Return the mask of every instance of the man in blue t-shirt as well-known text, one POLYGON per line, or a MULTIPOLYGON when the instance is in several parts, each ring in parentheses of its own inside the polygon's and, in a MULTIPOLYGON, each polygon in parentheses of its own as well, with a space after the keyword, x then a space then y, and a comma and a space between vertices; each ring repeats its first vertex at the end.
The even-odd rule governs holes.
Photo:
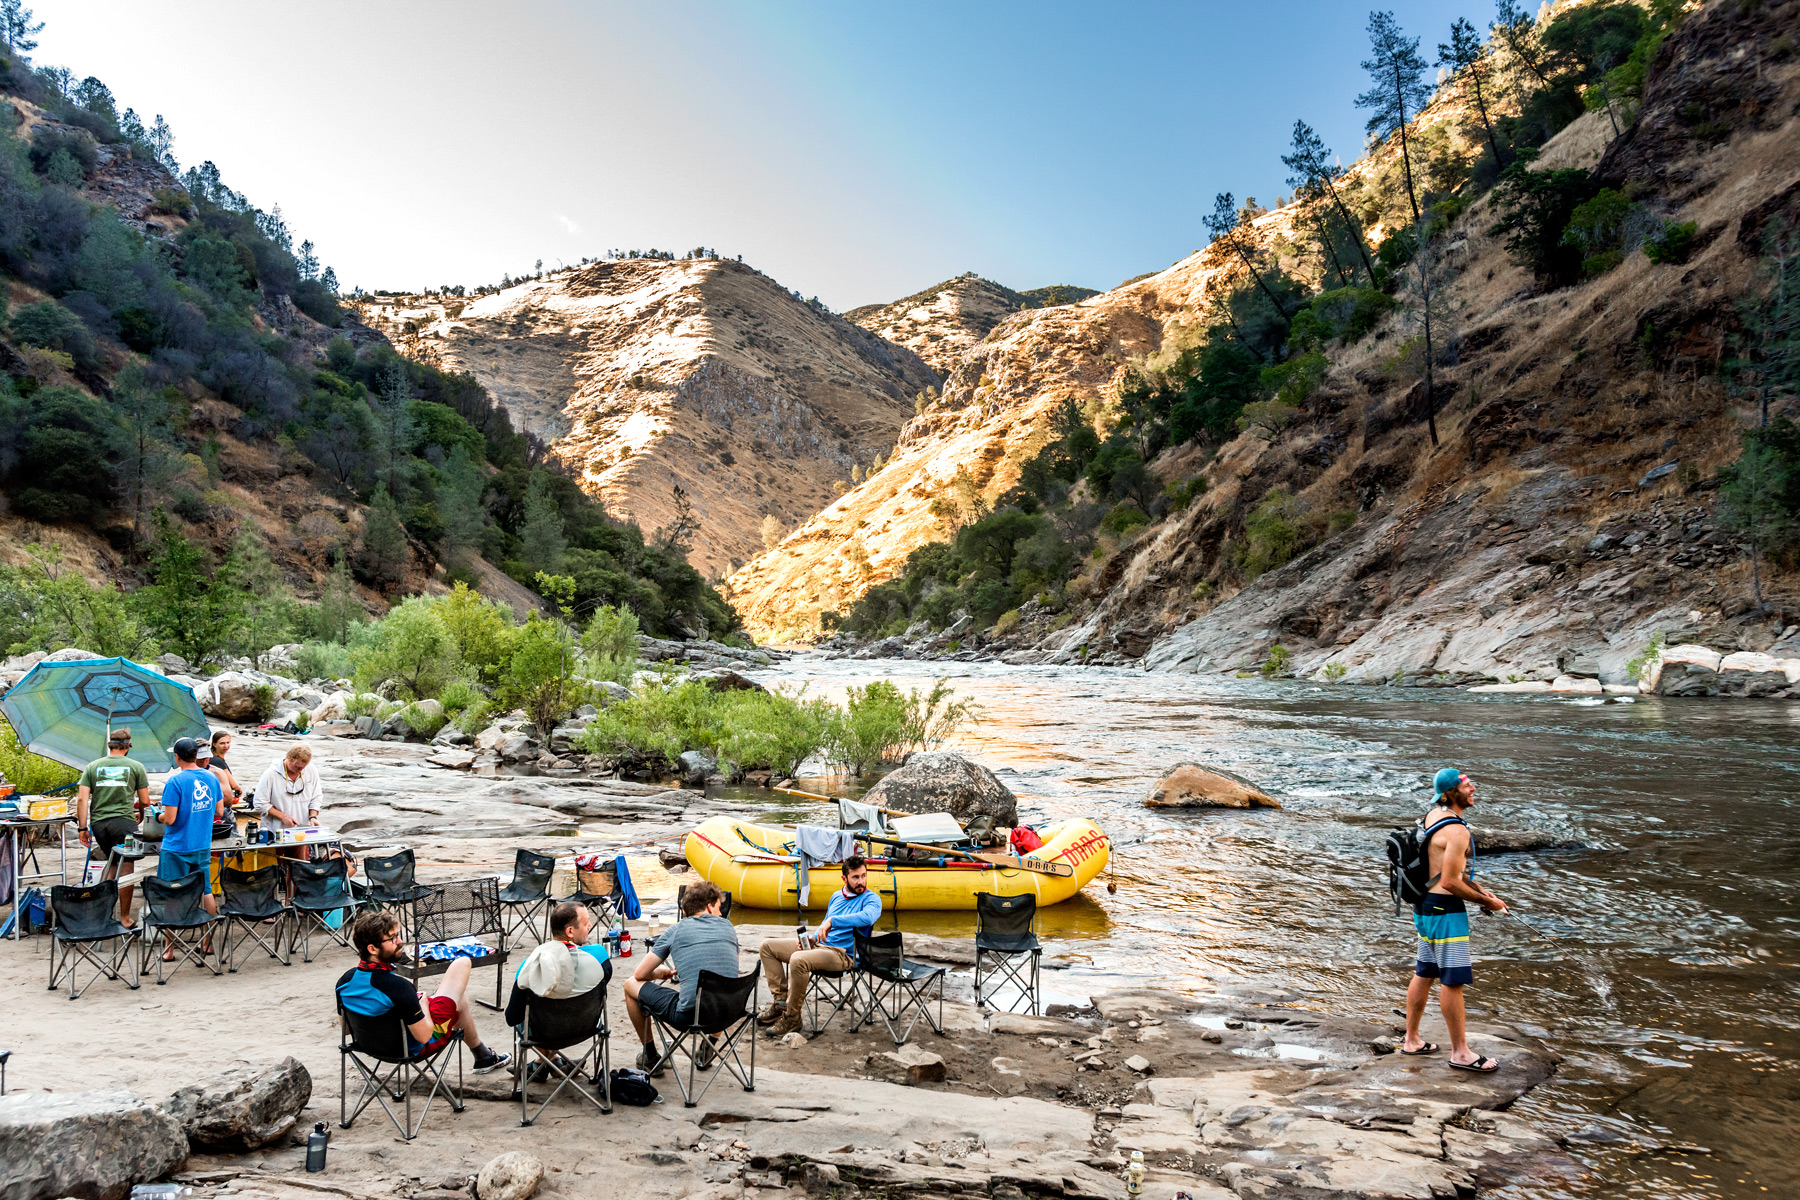
MULTIPOLYGON (((209 880, 201 901, 207 912, 217 914, 217 903, 210 888, 210 854, 214 821, 224 817, 223 793, 216 776, 197 767, 198 740, 185 737, 177 740, 171 748, 179 769, 163 784, 159 822, 167 827, 158 857, 157 879, 175 882, 198 871, 209 880)), ((176 959, 172 937, 164 948, 164 962, 176 959)), ((201 946, 202 953, 211 953, 210 936, 201 946)))
POLYGON ((803 1001, 813 971, 848 971, 854 967, 854 935, 857 929, 867 933, 881 916, 881 895, 869 889, 866 861, 861 855, 851 854, 841 864, 844 886, 832 895, 825 919, 806 947, 794 938, 765 940, 759 950, 762 967, 772 1000, 758 1017, 759 1023, 770 1024, 769 1036, 779 1038, 800 1029, 803 1001))

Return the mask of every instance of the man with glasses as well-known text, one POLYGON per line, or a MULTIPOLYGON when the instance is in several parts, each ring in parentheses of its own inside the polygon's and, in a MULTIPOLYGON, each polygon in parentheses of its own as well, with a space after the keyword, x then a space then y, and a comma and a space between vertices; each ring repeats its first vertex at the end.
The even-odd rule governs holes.
POLYGON ((429 1053, 439 1047, 455 1029, 460 1029, 473 1057, 472 1070, 481 1075, 509 1065, 512 1055, 497 1052, 480 1041, 466 994, 471 972, 470 960, 460 957, 449 966, 435 994, 427 998, 394 971, 394 964, 401 956, 403 942, 398 919, 393 913, 380 911, 361 914, 352 926, 352 940, 361 960, 338 980, 336 994, 343 1007, 360 1015, 379 1016, 397 1012, 406 1024, 409 1038, 416 1053, 429 1053))

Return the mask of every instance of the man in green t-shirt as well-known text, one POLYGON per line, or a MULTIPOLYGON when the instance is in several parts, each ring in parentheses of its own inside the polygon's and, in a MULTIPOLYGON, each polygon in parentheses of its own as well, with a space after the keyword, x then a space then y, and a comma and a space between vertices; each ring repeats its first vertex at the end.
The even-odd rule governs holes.
MULTIPOLYGON (((83 846, 97 845, 110 859, 111 851, 136 830, 138 815, 149 803, 148 776, 143 765, 129 756, 133 738, 128 728, 113 729, 108 741, 108 755, 88 764, 80 777, 76 808, 78 833, 83 846)), ((133 889, 127 885, 119 890, 120 921, 130 926, 133 889)), ((105 878, 116 878, 120 863, 109 860, 105 878)))

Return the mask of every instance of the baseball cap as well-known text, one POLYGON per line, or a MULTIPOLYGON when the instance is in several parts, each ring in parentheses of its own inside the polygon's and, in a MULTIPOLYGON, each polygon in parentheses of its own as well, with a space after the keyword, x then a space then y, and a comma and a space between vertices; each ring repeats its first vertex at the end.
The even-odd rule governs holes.
POLYGON ((1459 768, 1446 767, 1438 771, 1434 778, 1434 792, 1439 795, 1456 788, 1462 780, 1463 774, 1459 768))
POLYGON ((196 739, 196 759, 209 759, 212 755, 212 753, 209 742, 196 739))
POLYGON ((171 751, 179 761, 194 761, 200 745, 195 738, 184 737, 176 740, 171 747, 171 751))

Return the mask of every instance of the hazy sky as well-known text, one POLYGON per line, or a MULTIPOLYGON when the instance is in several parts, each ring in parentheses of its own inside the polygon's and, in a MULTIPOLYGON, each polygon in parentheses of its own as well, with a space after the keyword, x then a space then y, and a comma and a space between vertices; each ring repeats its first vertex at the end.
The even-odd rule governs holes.
MULTIPOLYGON (((229 183, 264 209, 279 203, 297 237, 311 237, 344 286, 397 289, 497 282, 500 276, 621 248, 716 248, 837 309, 890 300, 969 269, 1019 289, 1064 282, 1100 288, 1171 263, 1203 244, 1200 216, 1220 189, 1268 202, 1287 190, 1281 162, 1294 118, 1303 115, 1347 162, 1361 150, 1366 8, 1340 0, 1161 3, 737 3, 423 3, 253 0, 34 0, 45 28, 33 61, 101 77, 124 106, 168 118, 183 167, 211 158, 229 183)), ((1430 59, 1459 13, 1485 27, 1491 4, 1389 0, 1430 59)))

